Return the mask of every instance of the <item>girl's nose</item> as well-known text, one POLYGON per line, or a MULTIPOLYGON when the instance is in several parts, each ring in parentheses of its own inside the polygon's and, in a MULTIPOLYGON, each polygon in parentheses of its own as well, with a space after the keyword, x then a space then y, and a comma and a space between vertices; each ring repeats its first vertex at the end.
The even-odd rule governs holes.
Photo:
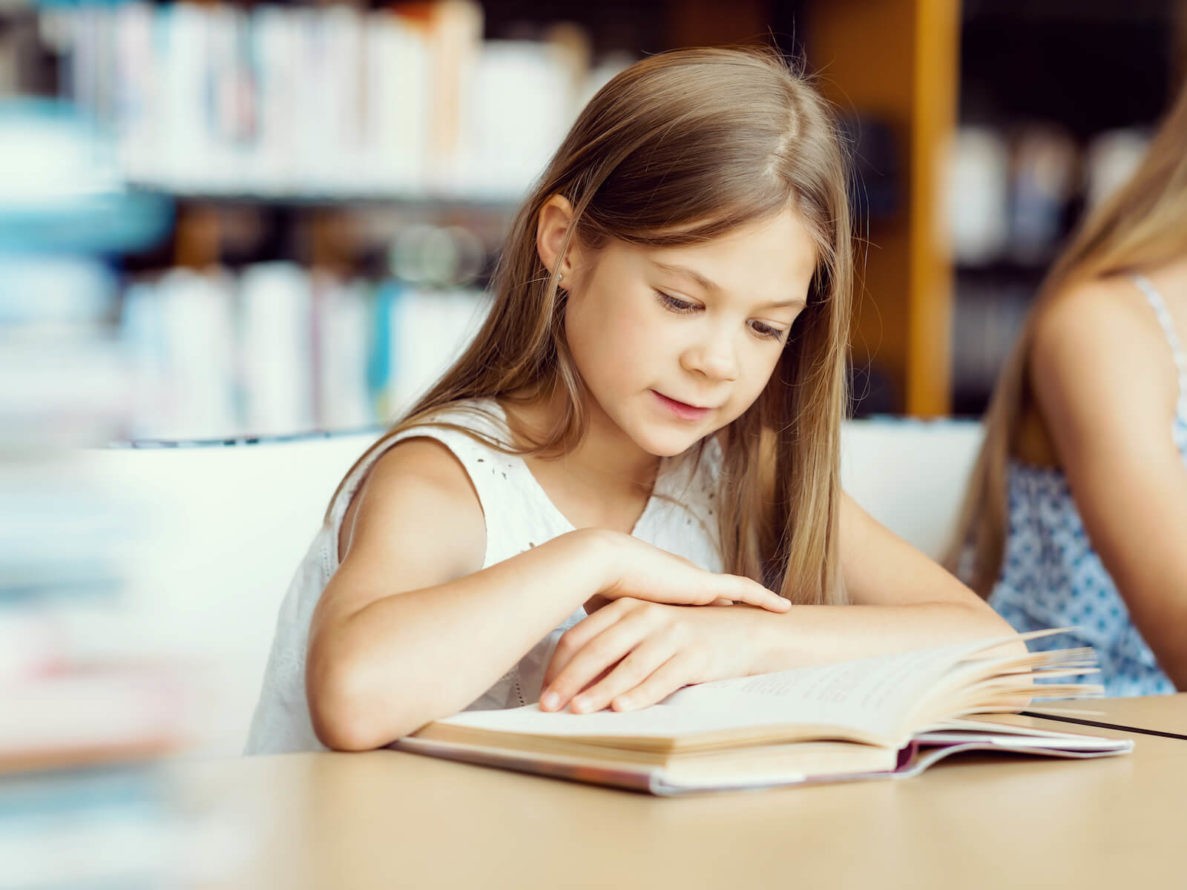
POLYGON ((681 363, 685 370, 716 380, 732 381, 738 377, 738 365, 735 345, 731 336, 721 332, 711 332, 686 348, 682 354, 681 363))

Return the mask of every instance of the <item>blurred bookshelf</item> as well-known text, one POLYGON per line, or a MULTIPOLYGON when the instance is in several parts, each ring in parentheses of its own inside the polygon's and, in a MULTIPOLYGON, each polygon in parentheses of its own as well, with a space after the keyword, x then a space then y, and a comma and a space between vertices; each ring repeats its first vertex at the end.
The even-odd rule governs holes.
POLYGON ((959 415, 978 416, 986 405, 996 375, 1018 332, 1048 267, 1085 213, 1118 186, 1139 161, 1153 127, 1172 101, 1187 69, 1187 5, 1180 0, 1086 0, 1082 2, 999 0, 966 0, 962 10, 959 120, 955 134, 948 209, 953 259, 952 410, 959 415))
POLYGON ((389 420, 452 358, 485 309, 483 292, 514 207, 586 98, 615 71, 644 54, 682 45, 774 42, 789 55, 802 55, 841 115, 858 173, 855 209, 864 262, 853 336, 854 413, 976 414, 1045 267, 1090 198, 1140 152, 1142 134, 1165 104, 1183 46, 1183 0, 986 2, 947 0, 686 0, 530 3, 520 0, 331 4, 89 2, 0 3, 0 94, 64 98, 110 136, 127 196, 167 204, 171 221, 159 239, 110 255, 117 286, 114 320, 136 366, 135 406, 117 439, 282 434, 389 420), (288 368, 286 408, 259 410, 282 386, 274 367, 288 368), (440 295, 451 307, 447 332, 428 308, 440 295), (335 343, 349 343, 354 365, 335 355, 335 343))
POLYGON ((35 23, 36 48, 10 52, 7 67, 18 90, 61 96, 110 137, 128 197, 168 202, 173 218, 165 237, 111 257, 118 282, 116 324, 134 370, 131 413, 116 439, 181 439, 285 434, 382 422, 397 414, 455 355, 486 309, 486 284, 513 210, 584 102, 605 80, 643 53, 682 43, 760 39, 762 3, 742 3, 727 11, 711 3, 535 4, 443 0, 385 5, 291 5, 208 3, 48 3, 19 13, 35 23))
POLYGON ((455 355, 486 307, 482 289, 513 209, 590 92, 631 59, 613 51, 593 59, 590 33, 578 25, 544 21, 486 40, 484 7, 468 0, 443 0, 390 6, 148 3, 141 2, 48 4, 36 9, 37 65, 23 54, 12 79, 63 97, 110 137, 128 195, 170 204, 174 218, 164 237, 121 252, 111 263, 120 280, 116 322, 136 379, 127 426, 116 438, 200 438, 274 434, 358 426, 392 417, 455 355))

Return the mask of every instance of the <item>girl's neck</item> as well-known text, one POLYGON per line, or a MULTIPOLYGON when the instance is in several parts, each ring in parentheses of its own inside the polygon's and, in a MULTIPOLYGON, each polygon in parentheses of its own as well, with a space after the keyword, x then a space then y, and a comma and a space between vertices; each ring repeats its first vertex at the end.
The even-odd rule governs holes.
MULTIPOLYGON (((592 406, 586 435, 577 445, 558 457, 525 454, 525 463, 549 499, 574 527, 599 527, 631 532, 646 509, 658 474, 660 459, 645 452, 622 434, 596 406, 592 406)), ((539 401, 504 406, 514 435, 522 441, 540 441, 545 432, 554 428, 562 406, 539 401)))
MULTIPOLYGON (((660 458, 643 450, 618 428, 592 399, 587 398, 585 406, 587 421, 587 430, 580 442, 559 457, 539 459, 556 461, 564 466, 570 475, 587 477, 594 485, 612 481, 621 485, 650 492, 660 465, 660 458)), ((564 410, 564 395, 557 393, 531 401, 503 406, 514 434, 520 439, 540 441, 548 430, 554 429, 564 410)))

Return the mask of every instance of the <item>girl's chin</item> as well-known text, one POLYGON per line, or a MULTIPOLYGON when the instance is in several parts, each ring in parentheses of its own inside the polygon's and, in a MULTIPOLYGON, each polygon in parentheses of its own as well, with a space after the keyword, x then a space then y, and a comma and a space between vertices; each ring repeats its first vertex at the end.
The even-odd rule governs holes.
POLYGON ((705 438, 715 433, 717 429, 704 422, 710 418, 705 418, 700 422, 674 420, 661 414, 657 416, 650 412, 624 412, 616 416, 607 412, 603 415, 617 428, 618 432, 643 452, 657 458, 674 457, 687 451, 705 438))
POLYGON ((660 458, 677 456, 687 451, 706 437, 691 434, 682 436, 662 436, 649 437, 642 440, 636 438, 636 444, 647 453, 660 458))

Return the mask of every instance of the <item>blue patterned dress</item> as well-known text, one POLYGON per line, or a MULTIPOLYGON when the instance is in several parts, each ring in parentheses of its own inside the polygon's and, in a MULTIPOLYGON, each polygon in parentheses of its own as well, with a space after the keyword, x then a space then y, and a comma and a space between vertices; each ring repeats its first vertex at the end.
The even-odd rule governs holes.
MULTIPOLYGON (((1008 475, 1008 533, 1001 574, 988 602, 1019 632, 1073 625, 1076 632, 1032 641, 1031 648, 1091 645, 1098 653, 1101 674, 1087 679, 1104 684, 1107 696, 1174 693, 1173 683, 1159 667, 1151 650, 1131 620, 1124 601, 1090 542, 1062 470, 1011 462, 1008 475)), ((1147 278, 1133 278, 1151 305, 1171 347, 1178 374, 1179 394, 1172 432, 1176 447, 1187 463, 1187 361, 1163 299, 1147 278)))

